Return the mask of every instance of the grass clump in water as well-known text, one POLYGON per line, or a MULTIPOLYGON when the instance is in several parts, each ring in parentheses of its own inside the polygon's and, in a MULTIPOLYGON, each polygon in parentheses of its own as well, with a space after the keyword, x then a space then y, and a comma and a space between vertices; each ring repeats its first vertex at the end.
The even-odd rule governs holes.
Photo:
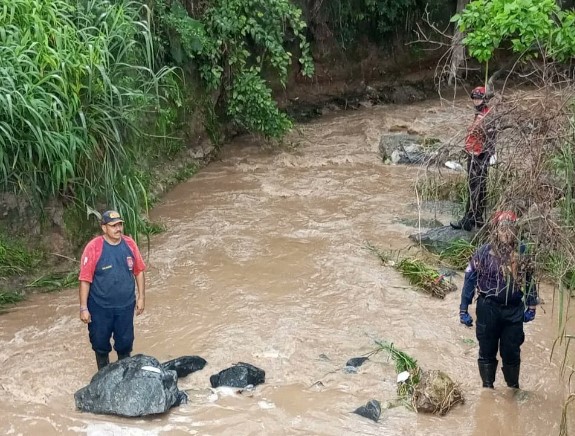
POLYGON ((437 270, 418 259, 407 257, 400 259, 397 261, 392 260, 393 256, 378 248, 368 242, 365 248, 377 256, 384 265, 393 267, 401 273, 408 280, 410 284, 415 286, 432 296, 439 298, 444 298, 447 293, 455 290, 456 286, 445 279, 444 275, 440 274, 437 270))
POLYGON ((398 375, 398 382, 397 391, 401 401, 408 407, 418 412, 432 413, 441 415, 445 415, 454 405, 465 402, 463 396, 457 384, 453 382, 447 374, 437 370, 423 371, 413 357, 394 347, 393 343, 382 341, 376 341, 377 347, 373 352, 374 354, 383 351, 389 353, 395 365, 395 370, 398 375))
POLYGON ((471 257, 477 248, 477 246, 471 242, 461 239, 457 239, 450 242, 447 248, 440 253, 440 259, 447 262, 450 265, 459 269, 465 269, 471 257))
POLYGON ((449 282, 435 269, 429 266, 419 259, 411 258, 403 258, 396 267, 401 273, 412 285, 416 286, 432 296, 439 298, 444 298, 447 293, 455 290, 455 285, 449 282))

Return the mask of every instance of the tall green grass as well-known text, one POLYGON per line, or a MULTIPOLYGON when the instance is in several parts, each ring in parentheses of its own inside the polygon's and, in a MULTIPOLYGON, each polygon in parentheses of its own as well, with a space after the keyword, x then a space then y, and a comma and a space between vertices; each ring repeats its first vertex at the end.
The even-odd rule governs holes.
POLYGON ((35 251, 29 251, 16 241, 12 241, 1 235, 0 236, 0 277, 6 277, 21 274, 29 270, 38 264, 41 259, 40 253, 35 251))
POLYGON ((170 69, 154 70, 154 45, 148 22, 149 13, 141 2, 126 0, 82 0, 75 2, 63 0, 0 0, 0 131, 0 189, 13 192, 28 199, 33 204, 41 204, 49 197, 60 196, 80 208, 115 207, 126 217, 127 232, 137 235, 140 224, 140 211, 147 208, 147 190, 134 163, 146 159, 148 152, 144 146, 144 127, 154 123, 156 110, 162 105, 161 89, 174 81, 164 80, 174 72, 170 69))

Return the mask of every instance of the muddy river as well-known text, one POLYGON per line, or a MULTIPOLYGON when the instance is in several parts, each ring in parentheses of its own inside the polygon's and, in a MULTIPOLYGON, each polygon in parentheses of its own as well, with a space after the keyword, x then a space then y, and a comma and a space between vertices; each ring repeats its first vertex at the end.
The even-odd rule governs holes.
MULTIPOLYGON (((412 106, 380 106, 330 114, 310 124, 299 125, 290 137, 291 146, 280 151, 260 148, 250 137, 237 140, 223 151, 222 158, 170 192, 152 212, 152 220, 165 224, 169 230, 151 240, 146 312, 136 320, 135 353, 147 353, 163 361, 183 355, 197 354, 209 361, 205 369, 179 381, 179 387, 188 391, 191 401, 165 415, 134 420, 76 412, 73 393, 89 382, 96 369, 85 326, 79 321, 76 289, 49 295, 37 295, 0 316, 0 435, 86 434, 91 435, 504 435, 557 435, 567 386, 560 376, 560 357, 550 355, 557 329, 551 288, 542 289, 543 304, 534 323, 527 324, 521 376, 522 396, 505 387, 499 370, 494 391, 481 389, 476 362, 477 348, 474 331, 458 323, 459 292, 438 300, 413 290, 393 268, 384 267, 366 247, 368 243, 384 249, 409 250, 408 235, 416 231, 401 220, 434 217, 447 224, 451 215, 417 208, 413 186, 422 169, 381 164, 377 151, 381 134, 402 129, 445 139, 459 135, 472 115, 468 99, 451 104, 430 101, 412 106), (393 362, 382 352, 373 357, 353 375, 342 370, 347 360, 374 350, 376 339, 389 341, 418 360, 422 368, 443 370, 460 383, 467 401, 443 417, 415 413, 404 407, 385 408, 377 424, 350 412, 370 400, 391 401, 397 396, 393 362), (209 376, 241 360, 265 369, 267 383, 243 395, 209 389, 209 376)), ((460 287, 461 274, 454 279, 460 287)))

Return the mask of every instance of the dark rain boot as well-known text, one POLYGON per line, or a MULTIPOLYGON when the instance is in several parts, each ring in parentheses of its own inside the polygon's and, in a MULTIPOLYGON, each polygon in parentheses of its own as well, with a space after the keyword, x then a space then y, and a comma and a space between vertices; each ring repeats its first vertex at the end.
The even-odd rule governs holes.
POLYGON ((460 220, 456 222, 450 222, 450 226, 454 229, 462 229, 466 231, 471 231, 476 225, 474 219, 466 215, 460 220))
POLYGON ((479 371, 482 381, 484 388, 494 388, 494 383, 496 374, 497 366, 497 361, 493 363, 484 363, 478 362, 479 371))
POLYGON ((95 352, 97 366, 98 370, 102 369, 103 368, 109 364, 109 354, 107 353, 101 353, 95 352))
POLYGON ((118 361, 130 357, 131 353, 130 352, 124 353, 119 353, 119 352, 117 353, 118 357, 118 361))
POLYGON ((519 389, 519 382, 520 364, 513 366, 503 366, 502 371, 506 382, 509 387, 519 389))

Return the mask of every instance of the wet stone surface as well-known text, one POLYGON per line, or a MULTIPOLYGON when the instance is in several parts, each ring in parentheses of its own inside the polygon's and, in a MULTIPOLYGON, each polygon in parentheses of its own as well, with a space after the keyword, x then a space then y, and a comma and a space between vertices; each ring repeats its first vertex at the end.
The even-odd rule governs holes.
POLYGON ((367 418, 376 422, 379 420, 381 413, 381 405, 379 401, 375 400, 370 400, 364 405, 356 409, 353 413, 357 414, 363 417, 367 418))
POLYGON ((177 388, 177 375, 175 371, 165 370, 159 362, 153 357, 141 354, 115 362, 105 367, 94 376, 89 385, 77 391, 74 395, 77 408, 82 411, 100 414, 105 414, 134 417, 165 413, 171 408, 187 402, 187 395, 177 388))
POLYGON ((249 385, 255 386, 265 382, 265 371, 252 365, 247 363, 239 362, 239 363, 216 374, 211 376, 210 379, 211 386, 214 388, 222 386, 244 388, 249 385))

